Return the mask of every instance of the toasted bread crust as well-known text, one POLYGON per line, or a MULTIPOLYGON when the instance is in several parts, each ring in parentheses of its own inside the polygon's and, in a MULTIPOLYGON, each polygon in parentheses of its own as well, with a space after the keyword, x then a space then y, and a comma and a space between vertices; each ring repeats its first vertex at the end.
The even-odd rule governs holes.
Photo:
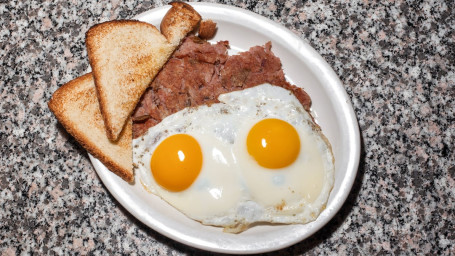
POLYGON ((172 45, 178 46, 183 38, 189 33, 195 29, 201 20, 200 14, 194 10, 192 6, 186 3, 182 2, 171 2, 172 8, 167 12, 162 21, 160 25, 160 31, 167 39, 172 45))
POLYGON ((205 39, 205 40, 213 38, 216 33, 217 29, 216 23, 209 19, 207 20, 202 20, 200 23, 198 34, 198 35, 201 39, 205 39))
POLYGON ((151 24, 133 20, 120 20, 101 23, 90 28, 86 34, 86 43, 89 60, 92 67, 98 97, 108 138, 112 141, 116 141, 126 122, 143 93, 172 53, 175 47, 167 42, 166 38, 151 24))
POLYGON ((93 78, 91 73, 90 73, 73 80, 60 87, 53 95, 48 104, 50 109, 68 132, 90 153, 98 159, 110 170, 128 182, 132 182, 134 178, 132 164, 132 143, 131 118, 128 122, 118 141, 114 143, 108 140, 104 131, 104 123, 101 117, 93 78))

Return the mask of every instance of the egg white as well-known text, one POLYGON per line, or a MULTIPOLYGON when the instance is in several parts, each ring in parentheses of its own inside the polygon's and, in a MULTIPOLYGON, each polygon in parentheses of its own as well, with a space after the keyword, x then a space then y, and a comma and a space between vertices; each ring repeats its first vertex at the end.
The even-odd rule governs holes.
POLYGON ((251 224, 259 222, 292 224, 297 223, 306 223, 315 219, 325 207, 334 182, 334 160, 330 144, 297 99, 291 92, 280 87, 264 84, 240 91, 219 95, 220 103, 194 108, 188 108, 169 116, 157 125, 149 129, 147 133, 133 141, 133 160, 139 180, 147 190, 159 196, 189 217, 204 224, 225 227, 225 231, 234 232, 242 231, 251 224), (185 133, 193 136, 199 143, 203 152, 203 165, 201 173, 194 183, 186 190, 181 192, 170 192, 157 185, 152 176, 149 163, 152 153, 162 140, 169 136, 178 133, 185 133), (278 170, 272 170, 260 167, 247 152, 246 137, 252 126, 264 118, 278 118, 292 124, 300 136, 301 149, 297 160, 289 166, 278 170))

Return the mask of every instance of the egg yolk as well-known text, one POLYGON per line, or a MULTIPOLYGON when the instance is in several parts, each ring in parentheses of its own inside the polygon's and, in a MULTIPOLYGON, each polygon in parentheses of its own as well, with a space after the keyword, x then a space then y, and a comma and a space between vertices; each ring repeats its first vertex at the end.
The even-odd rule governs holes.
POLYGON ((160 143, 151 157, 150 164, 152 174, 157 183, 164 188, 170 191, 176 192, 185 190, 187 188, 193 183, 200 173, 202 165, 202 152, 199 144, 194 137, 186 134, 176 134, 167 138, 160 143))
POLYGON ((296 159, 300 151, 300 141, 299 136, 296 130, 292 125, 285 121, 278 119, 271 118, 262 120, 252 127, 247 137, 247 149, 249 153, 257 162, 261 166, 272 169, 283 168, 293 163, 296 159))

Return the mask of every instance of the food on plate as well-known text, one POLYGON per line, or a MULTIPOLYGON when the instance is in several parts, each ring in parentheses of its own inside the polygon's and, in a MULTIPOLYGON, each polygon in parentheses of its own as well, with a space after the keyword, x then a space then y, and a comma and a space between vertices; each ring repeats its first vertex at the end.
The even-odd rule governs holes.
POLYGON ((49 106, 63 126, 91 153, 112 171, 130 183, 134 180, 133 165, 139 181, 146 190, 157 195, 189 217, 206 225, 223 227, 226 232, 239 233, 256 223, 276 223, 283 224, 306 223, 315 219, 324 208, 334 183, 334 160, 330 145, 310 113, 311 99, 303 89, 286 81, 280 59, 273 54, 269 42, 232 56, 228 55, 229 41, 222 41, 212 44, 204 40, 216 34, 216 23, 210 20, 201 22, 201 17, 189 4, 174 2, 160 25, 161 33, 152 25, 138 21, 111 21, 96 25, 87 32, 86 45, 92 72, 65 84, 54 93, 49 106), (199 37, 186 35, 196 29, 199 23, 199 37))
POLYGON ((73 80, 62 86, 54 93, 48 104, 50 108, 60 122, 71 135, 86 149, 97 158, 109 169, 130 183, 133 179, 132 160, 131 152, 132 152, 131 138, 132 134, 132 124, 130 118, 118 139, 115 143, 107 139, 96 93, 96 90, 92 74, 90 73, 73 80))
POLYGON ((229 41, 222 41, 212 44, 193 36, 184 39, 182 44, 169 60, 143 95, 133 115, 133 137, 137 137, 144 133, 150 127, 158 123, 167 116, 188 107, 197 106, 203 104, 209 104, 217 102, 218 95, 236 90, 240 90, 264 83, 268 83, 280 86, 293 92, 307 111, 310 109, 311 101, 307 93, 301 88, 293 85, 286 81, 280 59, 273 54, 270 41, 263 46, 256 46, 245 52, 230 56, 228 55, 229 41))
POLYGON ((181 2, 175 2, 164 18, 160 26, 163 34, 154 26, 145 22, 128 20, 110 21, 93 26, 86 32, 86 41, 88 57, 91 65, 100 104, 101 112, 104 119, 107 135, 110 140, 115 141, 121 132, 126 121, 130 116, 141 96, 184 37, 195 28, 201 19, 200 15, 189 5, 181 2))
POLYGON ((325 206, 334 181, 334 161, 330 144, 322 133, 310 114, 311 99, 304 90, 286 81, 280 59, 273 54, 270 41, 263 46, 254 46, 247 51, 228 56, 229 41, 222 41, 212 44, 195 36, 188 36, 172 56, 143 95, 133 115, 133 161, 139 180, 147 191, 157 195, 189 217, 204 224, 223 227, 225 231, 236 233, 245 230, 253 223, 306 223, 315 219, 325 206), (264 147, 263 138, 268 146, 264 147))
POLYGON ((223 227, 226 232, 239 233, 255 223, 279 223, 283 224, 306 223, 315 219, 324 208, 334 183, 334 161, 330 145, 310 115, 291 91, 278 86, 264 84, 219 95, 216 103, 202 105, 195 107, 187 107, 166 117, 150 128, 141 136, 133 140, 133 160, 139 180, 148 191, 157 195, 189 217, 206 225, 223 227))
POLYGON ((145 89, 173 51, 186 34, 197 27, 193 20, 200 15, 191 8, 179 8, 189 4, 175 2, 170 10, 172 14, 166 16, 163 22, 176 28, 167 28, 168 31, 173 31, 172 42, 168 42, 166 38, 158 32, 154 26, 143 22, 135 21, 112 21, 95 26, 87 33, 88 49, 94 74, 90 73, 76 79, 64 85, 55 92, 49 104, 49 108, 72 136, 90 153, 96 157, 111 171, 117 174, 128 182, 134 182, 132 159, 131 112, 145 89), (100 83, 104 86, 101 90, 94 90, 100 83), (174 11, 175 7, 185 11, 174 11), (172 24, 165 19, 173 20, 172 24), (80 95, 86 95, 85 99, 80 95))

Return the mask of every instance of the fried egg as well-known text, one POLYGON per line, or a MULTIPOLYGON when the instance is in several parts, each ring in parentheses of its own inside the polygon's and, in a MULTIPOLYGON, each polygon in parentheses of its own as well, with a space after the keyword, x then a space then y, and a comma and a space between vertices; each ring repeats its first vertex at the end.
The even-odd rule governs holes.
POLYGON ((160 197, 190 218, 203 224, 224 227, 227 232, 240 232, 255 223, 303 224, 315 220, 325 206, 334 183, 334 158, 328 141, 294 95, 288 90, 268 84, 264 84, 243 90, 224 94, 218 97, 219 103, 184 109, 163 119, 159 124, 151 128, 142 136, 133 140, 133 161, 136 168, 136 175, 146 190, 160 197))

